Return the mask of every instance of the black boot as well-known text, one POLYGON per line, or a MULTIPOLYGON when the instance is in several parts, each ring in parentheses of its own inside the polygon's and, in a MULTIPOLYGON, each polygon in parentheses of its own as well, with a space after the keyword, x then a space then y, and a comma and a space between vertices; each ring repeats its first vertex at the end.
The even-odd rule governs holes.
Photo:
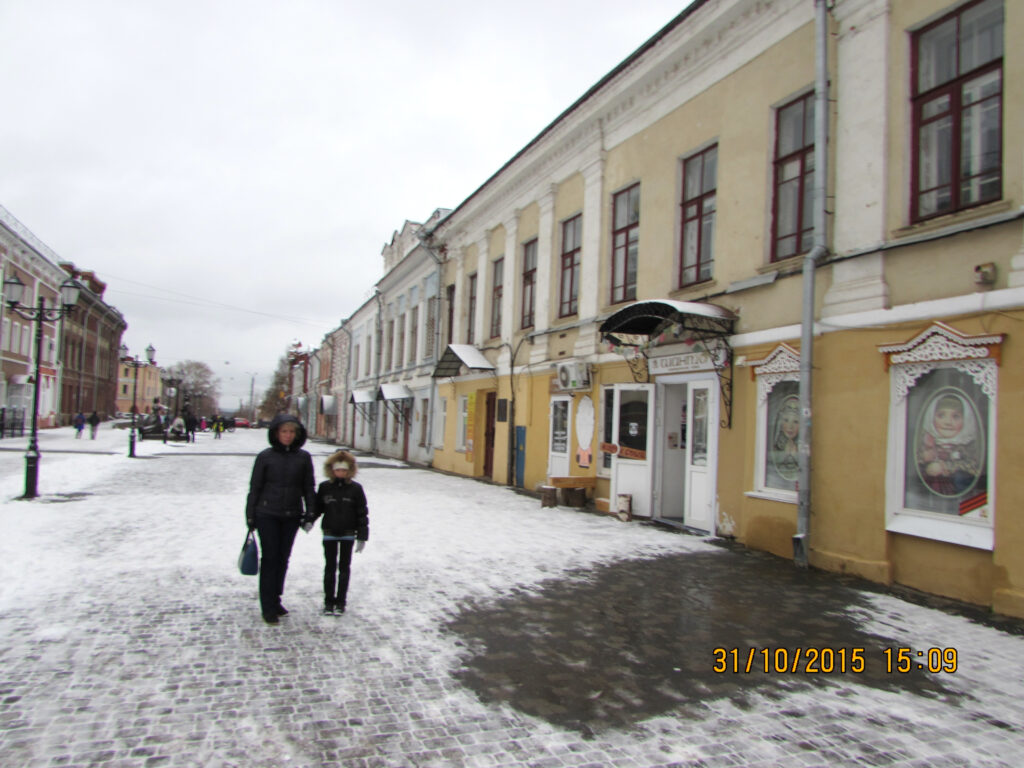
POLYGON ((323 615, 333 615, 335 612, 335 606, 333 602, 329 600, 325 600, 324 606, 322 611, 323 615))

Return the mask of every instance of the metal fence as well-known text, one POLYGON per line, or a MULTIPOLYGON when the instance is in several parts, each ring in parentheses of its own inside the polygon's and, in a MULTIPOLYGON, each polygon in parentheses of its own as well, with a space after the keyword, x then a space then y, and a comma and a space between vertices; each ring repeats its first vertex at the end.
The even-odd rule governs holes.
POLYGON ((7 437, 19 437, 24 436, 26 412, 24 408, 10 408, 4 407, 0 409, 0 439, 7 437))

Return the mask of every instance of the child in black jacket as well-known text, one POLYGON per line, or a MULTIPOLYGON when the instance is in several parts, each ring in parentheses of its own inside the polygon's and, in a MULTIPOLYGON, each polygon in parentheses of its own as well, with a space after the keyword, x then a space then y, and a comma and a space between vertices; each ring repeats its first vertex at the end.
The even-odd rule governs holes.
POLYGON ((341 450, 329 456, 324 465, 325 474, 329 479, 319 485, 316 497, 315 517, 322 516, 323 545, 325 554, 324 587, 325 599, 323 613, 329 615, 344 613, 350 577, 350 568, 353 546, 358 553, 362 551, 368 538, 368 511, 366 499, 362 486, 353 479, 357 472, 356 459, 351 453, 341 450))

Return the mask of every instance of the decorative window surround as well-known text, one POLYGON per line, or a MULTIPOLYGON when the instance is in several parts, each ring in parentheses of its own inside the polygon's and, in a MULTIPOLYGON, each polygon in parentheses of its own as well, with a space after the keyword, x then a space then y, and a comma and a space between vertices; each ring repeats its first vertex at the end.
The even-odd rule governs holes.
POLYGON ((783 342, 774 349, 763 359, 746 362, 757 385, 757 407, 754 491, 746 492, 746 496, 797 504, 797 492, 799 411, 797 399, 799 388, 800 352, 783 342))
POLYGON ((986 550, 994 549, 994 521, 995 499, 997 385, 1003 335, 966 335, 943 323, 937 322, 905 343, 880 345, 891 384, 886 490, 886 529, 890 532, 911 535, 986 550), (942 423, 945 417, 953 418, 953 424, 942 423))

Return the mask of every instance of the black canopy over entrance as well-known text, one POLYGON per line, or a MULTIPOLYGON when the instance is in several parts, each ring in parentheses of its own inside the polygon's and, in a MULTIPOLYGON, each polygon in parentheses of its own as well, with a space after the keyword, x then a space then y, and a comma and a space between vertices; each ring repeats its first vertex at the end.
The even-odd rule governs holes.
POLYGON ((622 349, 636 381, 650 381, 647 352, 653 340, 667 333, 679 341, 691 340, 703 342, 710 353, 719 382, 726 418, 722 425, 731 428, 733 359, 732 350, 726 338, 732 334, 737 316, 730 310, 711 304, 696 302, 683 302, 664 299, 636 302, 619 310, 605 320, 599 328, 602 338, 622 349))

